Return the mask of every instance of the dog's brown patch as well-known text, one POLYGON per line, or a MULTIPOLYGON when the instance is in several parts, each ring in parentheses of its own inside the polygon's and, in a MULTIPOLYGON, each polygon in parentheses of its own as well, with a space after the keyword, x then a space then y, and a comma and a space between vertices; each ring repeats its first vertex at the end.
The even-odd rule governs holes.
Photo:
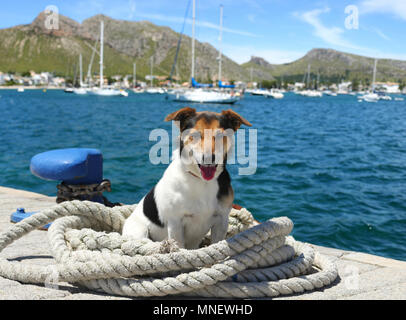
POLYGON ((181 109, 170 114, 165 118, 165 121, 183 121, 187 119, 196 115, 196 110, 192 108, 188 107, 181 109))
POLYGON ((195 124, 194 129, 198 131, 203 133, 204 131, 209 129, 213 130, 220 129, 220 122, 218 118, 217 119, 217 114, 212 114, 200 113, 202 114, 198 114, 196 123, 195 124))
POLYGON ((220 127, 220 122, 218 118, 218 114, 200 113, 202 114, 198 114, 197 120, 192 130, 194 132, 198 132, 200 136, 200 147, 203 152, 207 146, 212 148, 210 150, 205 150, 207 152, 215 153, 215 138, 217 133, 223 133, 224 129, 220 127))
POLYGON ((250 122, 249 122, 240 115, 231 109, 222 111, 222 113, 211 112, 207 111, 203 112, 197 112, 194 108, 187 107, 169 114, 165 119, 165 121, 176 121, 182 134, 181 149, 181 153, 184 146, 189 145, 203 154, 207 155, 211 153, 213 156, 216 152, 216 144, 220 143, 217 137, 223 135, 222 143, 223 155, 223 159, 225 159, 231 145, 230 140, 231 136, 229 131, 227 130, 232 129, 231 135, 243 125, 252 126, 250 122))
POLYGON ((244 118, 237 113, 235 112, 231 109, 230 109, 226 111, 222 111, 222 117, 228 121, 230 126, 234 131, 238 130, 241 126, 243 124, 250 127, 253 125, 244 118))

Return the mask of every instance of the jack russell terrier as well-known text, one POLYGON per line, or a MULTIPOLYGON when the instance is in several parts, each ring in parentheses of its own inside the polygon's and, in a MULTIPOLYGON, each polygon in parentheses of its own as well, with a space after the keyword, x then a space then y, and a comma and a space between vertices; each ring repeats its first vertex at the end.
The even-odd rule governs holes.
POLYGON ((192 249, 198 248, 205 236, 211 231, 211 243, 215 243, 225 239, 228 228, 229 214, 233 206, 234 196, 229 173, 226 169, 227 155, 231 148, 231 144, 229 139, 242 124, 252 126, 249 122, 231 109, 221 113, 207 112, 198 112, 194 109, 186 107, 167 116, 165 121, 175 121, 180 129, 180 148, 174 151, 173 159, 158 183, 139 203, 135 210, 126 221, 123 228, 123 235, 128 235, 139 239, 148 238, 154 241, 175 240, 181 248, 192 249))

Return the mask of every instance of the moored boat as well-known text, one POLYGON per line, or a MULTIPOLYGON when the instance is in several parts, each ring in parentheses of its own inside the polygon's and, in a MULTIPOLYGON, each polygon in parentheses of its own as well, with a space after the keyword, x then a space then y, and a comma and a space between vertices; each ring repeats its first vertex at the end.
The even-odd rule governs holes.
POLYGON ((104 66, 103 62, 104 56, 104 23, 102 20, 100 23, 100 78, 99 76, 100 82, 100 87, 98 88, 94 88, 93 90, 89 91, 89 93, 100 96, 123 96, 127 97, 128 93, 127 92, 123 93, 119 90, 111 88, 108 88, 104 87, 104 81, 103 72, 104 66))
POLYGON ((371 102, 375 102, 379 101, 379 97, 378 94, 371 92, 366 94, 361 97, 360 98, 361 101, 371 102))
POLYGON ((73 93, 80 95, 86 95, 88 93, 87 89, 83 88, 75 88, 74 90, 73 88, 73 93))
POLYGON ((237 102, 240 98, 234 94, 223 92, 219 92, 210 90, 196 89, 191 89, 181 93, 182 92, 173 93, 172 96, 174 101, 181 102, 207 103, 224 104, 233 104, 237 102))

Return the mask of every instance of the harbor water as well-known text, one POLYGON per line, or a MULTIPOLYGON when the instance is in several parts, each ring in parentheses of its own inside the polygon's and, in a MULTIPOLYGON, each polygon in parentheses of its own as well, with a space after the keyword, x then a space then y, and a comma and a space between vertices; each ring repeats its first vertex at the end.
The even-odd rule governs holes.
MULTIPOLYGON (((238 174, 238 165, 229 165, 237 204, 246 207, 260 221, 279 216, 288 216, 295 224, 293 234, 298 240, 335 248, 365 252, 406 261, 406 101, 380 101, 376 103, 359 102, 355 96, 341 95, 336 97, 310 98, 288 93, 284 99, 276 100, 247 95, 231 108, 252 123, 257 132, 257 169, 254 175, 243 176, 238 174)), ((163 122, 166 115, 186 105, 166 100, 165 95, 133 94, 128 97, 113 97, 83 96, 65 93, 61 90, 27 90, 19 94, 16 90, 0 90, 0 185, 55 196, 57 182, 41 180, 30 173, 29 166, 31 158, 38 153, 54 149, 77 147, 96 148, 102 151, 104 159, 104 177, 112 182, 113 192, 104 194, 113 202, 136 203, 148 192, 161 177, 167 164, 152 165, 149 158, 150 149, 158 142, 148 139, 152 130, 162 128, 171 133, 171 123, 163 122)), ((192 105, 199 111, 207 110, 219 112, 230 107, 226 105, 198 105, 192 105)))

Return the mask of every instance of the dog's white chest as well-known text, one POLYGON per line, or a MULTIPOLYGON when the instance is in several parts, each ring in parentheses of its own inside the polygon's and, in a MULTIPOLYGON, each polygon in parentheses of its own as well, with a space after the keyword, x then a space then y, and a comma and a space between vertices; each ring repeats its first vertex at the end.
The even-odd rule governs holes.
MULTIPOLYGON (((123 234, 135 236, 139 238, 148 237, 155 241, 162 241, 169 238, 175 239, 187 249, 193 249, 198 247, 204 237, 214 228, 217 230, 227 229, 228 215, 229 211, 224 210, 219 204, 217 196, 219 192, 219 184, 217 180, 207 181, 203 181, 182 170, 178 162, 174 161, 165 172, 163 176, 154 189, 153 197, 145 197, 124 225, 123 234)), ((217 231, 215 238, 218 241, 224 239, 222 232, 217 231)))
POLYGON ((216 194, 212 194, 210 192, 206 196, 196 199, 192 202, 185 204, 184 213, 183 217, 181 218, 183 223, 185 236, 186 241, 196 237, 200 239, 205 236, 210 229, 213 223, 213 217, 216 211, 217 203, 216 194))
POLYGON ((213 185, 205 189, 199 190, 190 190, 186 191, 182 194, 183 200, 182 202, 184 214, 193 218, 198 219, 199 217, 203 218, 207 218, 211 216, 216 209, 217 203, 217 199, 218 185, 213 185))
MULTIPOLYGON (((181 174, 174 172, 170 169, 166 172, 156 187, 156 201, 160 217, 163 223, 167 224, 172 219, 176 219, 181 222, 181 226, 184 236, 185 243, 189 247, 196 247, 207 233, 213 225, 218 203, 217 195, 219 190, 218 183, 215 181, 205 183, 189 174, 181 174)), ((153 231, 158 231, 155 227, 153 231)), ((167 236, 162 234, 161 236, 167 236)))

